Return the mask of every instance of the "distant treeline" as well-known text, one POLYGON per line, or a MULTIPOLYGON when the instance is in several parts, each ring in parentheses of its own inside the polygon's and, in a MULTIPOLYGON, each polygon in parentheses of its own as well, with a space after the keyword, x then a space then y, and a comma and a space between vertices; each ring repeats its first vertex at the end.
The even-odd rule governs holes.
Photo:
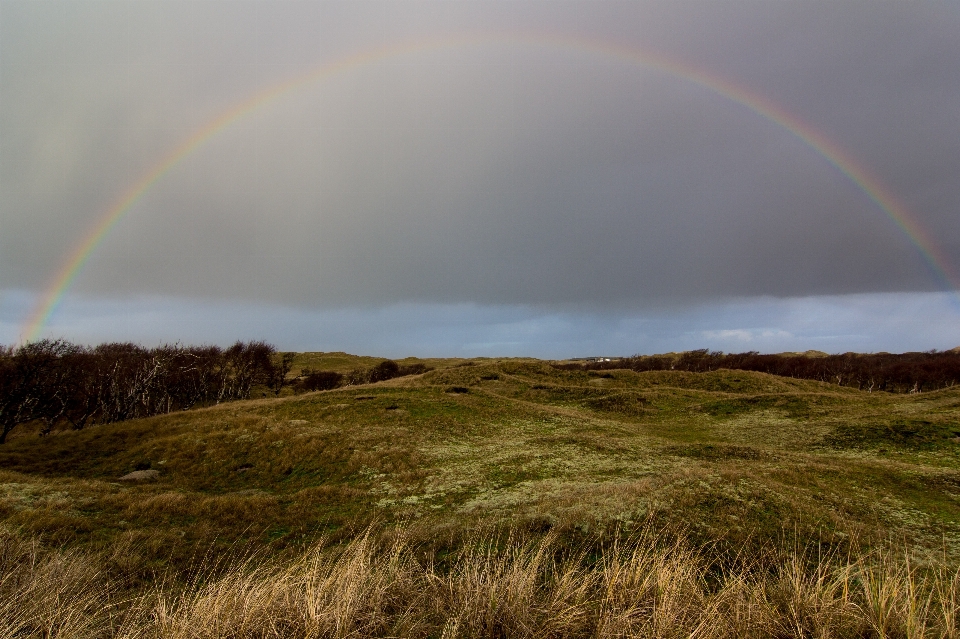
POLYGON ((731 354, 703 349, 673 355, 637 356, 611 361, 556 364, 557 368, 572 370, 599 370, 630 369, 638 372, 669 370, 703 372, 721 369, 756 371, 780 376, 821 381, 871 391, 900 392, 919 392, 955 386, 960 380, 960 354, 957 350, 896 354, 863 354, 851 353, 831 355, 783 354, 761 354, 754 352, 731 354))
POLYGON ((41 432, 48 432, 60 424, 68 424, 78 430, 91 423, 107 423, 148 416, 250 397, 252 387, 259 385, 278 392, 293 358, 277 353, 273 346, 263 342, 238 342, 226 349, 215 346, 188 347, 179 345, 166 345, 148 349, 132 343, 111 343, 90 347, 73 344, 64 340, 44 340, 15 347, 0 347, 0 444, 19 423, 42 422, 41 432))
POLYGON ((330 371, 304 370, 296 380, 287 380, 295 354, 278 352, 274 346, 261 341, 238 342, 229 347, 165 345, 150 349, 131 343, 109 343, 91 347, 74 344, 64 340, 44 340, 15 347, 0 347, 0 443, 4 443, 9 433, 20 424, 37 423, 42 435, 62 426, 79 430, 91 424, 116 422, 248 398, 254 388, 279 395, 284 385, 292 385, 295 392, 328 389, 347 384, 368 383, 427 371, 424 365, 402 366, 389 359, 370 369, 359 369, 346 375, 330 371))

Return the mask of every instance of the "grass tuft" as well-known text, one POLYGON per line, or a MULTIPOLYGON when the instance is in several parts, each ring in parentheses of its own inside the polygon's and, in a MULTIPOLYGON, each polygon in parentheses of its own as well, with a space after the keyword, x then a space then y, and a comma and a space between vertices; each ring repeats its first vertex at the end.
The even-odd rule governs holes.
POLYGON ((630 535, 616 535, 601 546, 572 547, 556 533, 534 538, 519 531, 470 537, 454 555, 438 563, 424 556, 404 528, 385 535, 368 528, 343 545, 324 541, 283 562, 255 553, 237 561, 204 566, 188 575, 169 574, 148 587, 126 592, 98 571, 98 558, 50 548, 9 535, 4 537, 1 626, 4 637, 180 639, 315 637, 879 637, 957 637, 958 572, 924 570, 893 554, 867 554, 851 560, 774 549, 733 562, 690 545, 683 537, 646 527, 630 535))

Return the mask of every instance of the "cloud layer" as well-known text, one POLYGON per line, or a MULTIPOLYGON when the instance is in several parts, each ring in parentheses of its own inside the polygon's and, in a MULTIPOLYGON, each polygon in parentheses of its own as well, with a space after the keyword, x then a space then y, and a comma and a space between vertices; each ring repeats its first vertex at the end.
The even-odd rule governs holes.
MULTIPOLYGON (((782 299, 750 298, 657 311, 563 310, 526 305, 435 304, 401 304, 367 308, 313 310, 269 304, 206 301, 152 296, 117 298, 70 295, 48 327, 47 334, 81 343, 132 341, 152 346, 165 342, 228 344, 237 339, 266 339, 283 350, 347 352, 392 357, 418 356, 425 357, 529 356, 545 358, 647 354, 707 348, 729 352, 779 352, 815 349, 831 353, 856 352, 944 350, 960 345, 960 324, 956 320, 960 304, 955 295, 942 293, 888 293, 782 299)), ((0 301, 0 343, 17 342, 18 317, 36 301, 27 293, 8 292, 0 301)))
POLYGON ((123 2, 33 3, 3 0, 0 17, 0 289, 43 291, 74 249, 125 191, 179 144, 235 106, 268 88, 359 53, 437 40, 450 42, 375 58, 298 87, 224 128, 151 187, 95 250, 74 285, 75 292, 105 298, 141 295, 273 304, 313 311, 402 305, 546 308, 558 313, 661 311, 760 296, 795 297, 944 289, 914 243, 855 183, 791 132, 731 99, 681 77, 575 42, 590 42, 655 53, 757 93, 812 125, 875 176, 910 209, 913 221, 935 240, 949 272, 960 268, 960 138, 955 124, 959 100, 960 12, 954 4, 709 2, 615 3, 267 3, 123 2))

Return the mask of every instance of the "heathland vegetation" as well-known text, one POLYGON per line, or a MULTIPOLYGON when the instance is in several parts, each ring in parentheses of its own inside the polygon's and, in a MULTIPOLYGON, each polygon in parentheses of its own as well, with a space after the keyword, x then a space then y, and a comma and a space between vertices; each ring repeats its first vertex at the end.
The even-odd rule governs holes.
POLYGON ((801 354, 761 354, 753 352, 731 354, 703 349, 668 355, 636 356, 628 358, 560 365, 561 368, 591 370, 629 369, 637 372, 669 370, 704 372, 724 369, 762 372, 779 376, 813 380, 853 387, 859 390, 897 392, 915 392, 952 387, 960 383, 960 349, 899 354, 884 353, 870 354, 849 353, 833 355, 815 351, 801 354))
POLYGON ((21 424, 34 424, 42 435, 65 426, 79 431, 87 425, 117 422, 249 398, 255 386, 263 397, 269 392, 277 397, 288 384, 296 391, 326 390, 345 384, 373 383, 399 376, 426 372, 427 367, 420 363, 402 366, 391 360, 385 360, 369 368, 356 368, 345 375, 337 371, 302 368, 293 381, 287 379, 294 361, 294 353, 277 353, 275 347, 263 342, 237 343, 226 349, 215 346, 190 347, 165 345, 150 349, 131 343, 110 343, 92 347, 77 345, 64 340, 45 340, 14 347, 0 349, 0 444, 4 443, 10 432, 21 424))
POLYGON ((960 354, 850 355, 726 355, 707 351, 593 363, 504 359, 395 361, 330 353, 284 354, 257 342, 221 349, 116 345, 87 348, 49 342, 4 351, 0 359, 5 412, 20 396, 22 415, 0 450, 0 637, 690 637, 952 637, 960 635, 960 391, 952 382, 960 354), (84 420, 66 398, 76 393, 98 406, 84 420), (65 384, 67 371, 99 371, 80 381, 65 384), (140 388, 126 414, 111 408, 140 388), (166 388, 158 380, 192 379, 166 388))

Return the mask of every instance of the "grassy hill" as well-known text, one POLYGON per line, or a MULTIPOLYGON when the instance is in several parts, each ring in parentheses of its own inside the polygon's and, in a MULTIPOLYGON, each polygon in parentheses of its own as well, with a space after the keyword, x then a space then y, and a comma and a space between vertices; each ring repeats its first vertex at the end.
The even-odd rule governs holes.
MULTIPOLYGON (((421 361, 437 368, 427 374, 337 390, 242 402, 37 437, 25 433, 0 447, 0 514, 6 534, 109 559, 109 569, 135 591, 164 571, 190 571, 200 553, 213 558, 259 549, 260 557, 291 558, 318 543, 358 542, 364 531, 400 530, 413 553, 441 567, 472 539, 549 539, 556 549, 578 548, 594 558, 606 545, 660 531, 714 557, 735 558, 789 546, 839 558, 887 547, 906 552, 914 566, 939 570, 960 564, 960 388, 912 395, 861 392, 850 388, 741 371, 684 372, 564 371, 533 360, 421 361), (119 480, 131 470, 158 470, 152 480, 119 480)), ((364 362, 339 354, 300 354, 293 367, 347 371, 364 362)))

